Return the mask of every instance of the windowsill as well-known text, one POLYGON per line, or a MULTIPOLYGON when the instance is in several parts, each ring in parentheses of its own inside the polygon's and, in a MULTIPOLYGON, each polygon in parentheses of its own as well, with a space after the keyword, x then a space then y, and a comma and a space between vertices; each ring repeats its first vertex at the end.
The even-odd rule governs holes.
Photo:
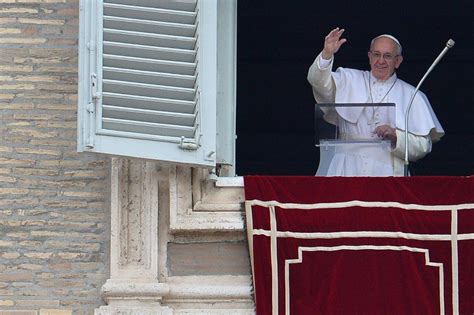
POLYGON ((244 181, 243 176, 238 176, 234 177, 218 177, 218 178, 215 184, 216 187, 244 187, 244 181))

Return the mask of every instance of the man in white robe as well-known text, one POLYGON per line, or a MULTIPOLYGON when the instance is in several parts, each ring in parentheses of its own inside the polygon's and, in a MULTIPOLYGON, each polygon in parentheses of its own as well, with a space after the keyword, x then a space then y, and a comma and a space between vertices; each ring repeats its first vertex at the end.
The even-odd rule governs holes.
MULTIPOLYGON (((308 74, 308 80, 312 87, 316 103, 395 103, 394 114, 390 112, 390 107, 337 107, 332 111, 325 111, 325 120, 340 127, 340 138, 351 140, 360 139, 383 139, 391 141, 391 148, 386 149, 360 145, 356 145, 337 151, 329 167, 328 176, 402 176, 404 172, 405 146, 405 113, 415 88, 409 84, 397 78, 395 71, 403 61, 402 48, 398 40, 390 35, 380 35, 372 40, 368 54, 371 71, 364 71, 339 67, 334 73, 332 69, 334 55, 346 41, 342 36, 344 29, 335 28, 325 38, 324 47, 310 68, 308 74)), ((423 157, 431 151, 432 143, 440 140, 445 133, 426 97, 420 90, 414 98, 408 123, 409 161, 415 161, 423 157)))

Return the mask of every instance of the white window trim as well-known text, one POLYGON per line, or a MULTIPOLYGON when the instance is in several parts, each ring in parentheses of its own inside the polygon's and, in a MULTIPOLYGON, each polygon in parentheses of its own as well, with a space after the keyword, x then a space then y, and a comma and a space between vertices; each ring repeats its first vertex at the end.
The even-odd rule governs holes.
POLYGON ((217 118, 217 163, 221 165, 221 172, 223 176, 231 176, 235 175, 235 151, 236 129, 236 113, 237 47, 237 0, 231 0, 229 1, 219 1, 217 6, 218 14, 217 49, 218 53, 217 68, 217 118))

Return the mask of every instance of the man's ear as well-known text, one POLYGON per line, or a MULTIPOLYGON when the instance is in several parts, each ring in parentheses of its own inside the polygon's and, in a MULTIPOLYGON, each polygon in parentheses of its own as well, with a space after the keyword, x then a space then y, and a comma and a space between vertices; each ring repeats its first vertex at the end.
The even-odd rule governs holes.
POLYGON ((396 57, 397 59, 395 65, 395 67, 397 70, 403 61, 403 56, 401 55, 396 57))

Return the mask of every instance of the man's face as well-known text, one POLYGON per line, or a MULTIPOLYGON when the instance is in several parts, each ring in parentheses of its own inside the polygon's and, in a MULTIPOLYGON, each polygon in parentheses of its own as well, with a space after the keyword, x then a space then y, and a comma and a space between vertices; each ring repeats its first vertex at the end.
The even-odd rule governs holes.
POLYGON ((379 80, 387 80, 394 72, 400 65, 403 59, 402 56, 397 53, 397 45, 391 38, 382 37, 375 40, 368 54, 372 75, 379 80))

